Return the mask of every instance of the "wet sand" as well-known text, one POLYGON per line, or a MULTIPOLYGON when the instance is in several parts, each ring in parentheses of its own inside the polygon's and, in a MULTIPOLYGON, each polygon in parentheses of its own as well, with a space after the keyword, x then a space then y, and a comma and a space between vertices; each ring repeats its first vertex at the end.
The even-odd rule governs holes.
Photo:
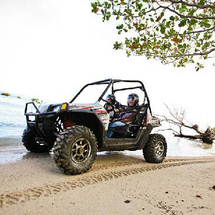
POLYGON ((27 152, 25 148, 24 148, 20 137, 15 137, 17 138, 0 138, 0 165, 10 163, 15 162, 23 158, 23 157, 27 152))

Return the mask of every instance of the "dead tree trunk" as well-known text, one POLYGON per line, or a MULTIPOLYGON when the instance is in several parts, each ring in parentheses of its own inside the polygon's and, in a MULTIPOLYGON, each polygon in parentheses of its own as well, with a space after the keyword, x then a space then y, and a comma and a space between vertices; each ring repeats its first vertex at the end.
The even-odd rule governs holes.
POLYGON ((198 125, 193 125, 187 122, 185 122, 185 110, 177 111, 179 110, 173 109, 175 110, 170 110, 170 108, 166 105, 165 105, 167 108, 171 116, 170 118, 169 118, 165 116, 161 116, 162 120, 167 122, 171 125, 178 127, 178 130, 176 130, 171 127, 167 130, 172 130, 174 135, 174 136, 184 138, 194 139, 198 139, 208 144, 212 144, 215 139, 215 130, 209 127, 204 131, 202 131, 200 130, 198 125), (188 135, 183 133, 183 130, 184 128, 193 130, 197 134, 192 135, 188 135))
MULTIPOLYGON (((175 136, 180 137, 192 139, 199 139, 203 141, 203 142, 208 144, 212 144, 214 139, 215 139, 215 134, 213 130, 213 128, 212 130, 209 126, 206 130, 207 131, 201 132, 197 132, 200 134, 196 135, 186 135, 181 132, 179 133, 174 133, 175 136)), ((197 126, 199 125, 194 125, 197 126)), ((193 129, 196 131, 194 128, 193 129)))

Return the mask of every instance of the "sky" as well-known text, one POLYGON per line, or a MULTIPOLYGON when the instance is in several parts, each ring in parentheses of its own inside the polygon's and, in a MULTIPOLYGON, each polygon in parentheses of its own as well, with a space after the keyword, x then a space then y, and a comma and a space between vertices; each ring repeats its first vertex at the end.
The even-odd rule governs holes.
POLYGON ((34 97, 55 102, 61 102, 70 101, 80 88, 87 83, 109 78, 141 80, 145 85, 151 101, 153 111, 159 114, 163 114, 166 110, 164 103, 168 105, 179 109, 183 108, 187 110, 187 116, 198 123, 203 121, 207 125, 215 126, 215 104, 213 100, 214 94, 215 67, 210 64, 206 62, 205 69, 195 73, 194 66, 188 66, 185 68, 176 68, 171 65, 163 65, 158 61, 152 60, 148 60, 144 57, 127 57, 125 53, 121 51, 115 51, 112 49, 114 41, 120 38, 117 33, 114 26, 114 21, 103 23, 100 17, 91 13, 90 0, 80 0, 76 1, 66 0, 1 0, 0 5, 0 91, 2 91, 34 97))

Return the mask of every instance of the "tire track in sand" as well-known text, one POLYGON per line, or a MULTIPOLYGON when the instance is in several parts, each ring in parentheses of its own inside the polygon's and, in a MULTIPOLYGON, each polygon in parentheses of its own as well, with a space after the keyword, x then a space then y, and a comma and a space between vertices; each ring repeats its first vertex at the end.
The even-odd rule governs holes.
MULTIPOLYGON (((144 165, 144 163, 147 164, 144 160, 140 159, 142 160, 131 161, 133 160, 128 161, 124 161, 122 162, 118 161, 114 163, 107 162, 102 164, 96 165, 93 166, 91 170, 96 171, 109 169, 110 168, 114 168, 127 166, 131 166, 139 164, 144 165)), ((180 161, 180 162, 187 161, 192 161, 203 160, 200 158, 167 158, 169 159, 165 159, 163 163, 177 162, 180 161)), ((203 158, 204 160, 207 159, 211 159, 209 158, 203 158)), ((153 164, 156 165, 160 165, 158 164, 153 164)), ((152 163, 151 165, 153 165, 152 163)))
POLYGON ((94 168, 87 174, 82 175, 78 177, 72 177, 62 182, 51 184, 45 184, 44 186, 27 189, 20 191, 10 193, 6 193, 0 194, 0 210, 5 207, 9 207, 10 206, 28 202, 29 201, 38 199, 41 197, 49 197, 55 195, 59 193, 70 191, 79 188, 87 186, 96 184, 102 182, 137 174, 145 172, 150 171, 167 168, 193 164, 207 163, 211 162, 215 162, 215 158, 207 159, 170 159, 160 164, 153 164, 145 163, 135 162, 120 162, 108 165, 102 165, 94 168), (122 167, 127 167, 127 170, 120 168, 122 167), (113 166, 117 169, 112 170, 113 166), (98 170, 104 170, 99 172, 97 174, 98 170))

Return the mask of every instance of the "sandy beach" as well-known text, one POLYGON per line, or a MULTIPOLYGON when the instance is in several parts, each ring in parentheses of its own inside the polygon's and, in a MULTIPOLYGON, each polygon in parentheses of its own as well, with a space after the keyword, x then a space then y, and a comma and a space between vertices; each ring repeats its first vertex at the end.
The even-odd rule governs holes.
POLYGON ((194 214, 215 215, 215 156, 209 157, 197 157, 193 158, 183 157, 169 157, 161 164, 150 164, 145 162, 142 156, 125 155, 121 153, 105 153, 99 154, 95 163, 90 171, 84 174, 75 176, 67 176, 61 173, 55 164, 52 158, 52 154, 35 154, 27 153, 18 161, 11 163, 1 164, 0 169, 1 174, 0 179, 0 215, 19 214, 73 214, 77 215, 96 214, 177 214, 194 214))

